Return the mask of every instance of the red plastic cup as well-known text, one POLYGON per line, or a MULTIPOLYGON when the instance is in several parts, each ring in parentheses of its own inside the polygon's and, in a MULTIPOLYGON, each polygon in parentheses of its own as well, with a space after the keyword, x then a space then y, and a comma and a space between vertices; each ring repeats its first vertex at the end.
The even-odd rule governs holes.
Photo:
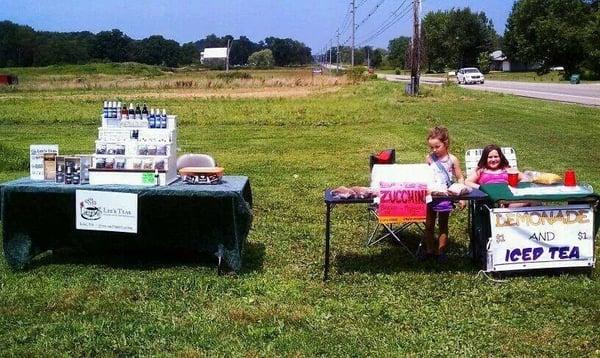
POLYGON ((508 184, 513 187, 517 187, 519 182, 519 173, 517 172, 509 172, 508 175, 508 184))
POLYGON ((576 178, 575 171, 571 169, 570 169, 566 171, 565 170, 564 179, 564 185, 567 186, 576 186, 577 182, 576 183, 576 178))

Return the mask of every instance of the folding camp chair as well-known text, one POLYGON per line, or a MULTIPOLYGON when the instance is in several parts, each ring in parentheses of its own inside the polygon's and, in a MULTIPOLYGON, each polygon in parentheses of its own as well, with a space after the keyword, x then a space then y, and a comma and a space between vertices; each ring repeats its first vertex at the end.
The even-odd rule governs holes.
MULTIPOLYGON (((465 167, 467 176, 471 174, 476 168, 477 170, 477 165, 482 155, 483 149, 470 149, 465 152, 465 167)), ((515 150, 511 147, 502 147, 501 150, 504 155, 512 168, 517 168, 517 161, 516 154, 515 150)))
MULTIPOLYGON (((410 255, 416 257, 421 249, 423 243, 424 225, 424 221, 414 222, 404 222, 400 221, 395 223, 383 222, 382 221, 378 213, 379 206, 377 202, 368 206, 368 231, 369 233, 366 245, 369 246, 375 245, 385 239, 391 238, 401 245, 410 255), (416 227, 420 232, 418 245, 416 251, 414 252, 410 249, 403 239, 403 237, 412 227, 416 227), (371 221, 375 221, 376 223, 375 227, 371 231, 370 226, 371 221)), ((377 180, 373 178, 374 173, 372 173, 372 180, 377 180)))
MULTIPOLYGON (((471 175, 477 168, 477 166, 483 152, 483 149, 470 149, 465 152, 465 168, 466 176, 471 175)), ((511 168, 518 168, 517 164, 516 151, 511 147, 501 147, 502 152, 508 161, 511 168)), ((475 237, 476 233, 472 231, 477 229, 473 227, 473 215, 475 208, 475 203, 470 201, 468 208, 468 219, 467 228, 470 239, 471 238, 475 237)), ((476 247, 469 247, 473 258, 475 258, 476 247)), ((473 245, 473 241, 471 239, 471 246, 473 245)))

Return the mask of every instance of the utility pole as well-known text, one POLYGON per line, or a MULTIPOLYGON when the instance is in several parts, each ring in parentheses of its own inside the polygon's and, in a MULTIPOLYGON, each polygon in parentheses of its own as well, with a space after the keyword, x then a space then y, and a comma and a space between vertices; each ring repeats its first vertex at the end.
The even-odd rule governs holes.
POLYGON ((421 43, 420 32, 420 22, 421 0, 413 0, 413 22, 414 26, 412 43, 411 74, 411 91, 413 95, 418 95, 419 91, 420 73, 420 62, 421 56, 420 52, 421 48, 420 43, 421 43))
POLYGON ((355 15, 356 9, 355 4, 355 0, 351 0, 352 14, 352 30, 351 59, 351 66, 354 67, 355 61, 354 63, 354 58, 355 38, 355 15))
POLYGON ((340 63, 340 52, 339 54, 340 48, 340 43, 339 41, 340 37, 340 33, 338 28, 337 33, 337 44, 336 57, 337 63, 336 72, 339 71, 340 63))
POLYGON ((333 43, 332 39, 330 39, 329 54, 329 66, 331 70, 332 60, 332 53, 333 43))
POLYGON ((228 38, 227 44, 226 61, 226 72, 230 71, 229 70, 229 61, 230 45, 230 41, 228 38))

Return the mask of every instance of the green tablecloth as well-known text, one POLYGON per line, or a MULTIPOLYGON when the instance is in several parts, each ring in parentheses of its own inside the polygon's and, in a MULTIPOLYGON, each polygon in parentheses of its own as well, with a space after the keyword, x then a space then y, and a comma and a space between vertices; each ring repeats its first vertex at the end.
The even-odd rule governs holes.
MULTIPOLYGON (((571 193, 565 194, 514 196, 509 188, 507 184, 489 184, 480 186, 480 190, 488 195, 487 199, 482 202, 476 203, 473 213, 473 221, 471 231, 471 241, 473 256, 476 260, 481 262, 485 268, 486 260, 485 254, 488 239, 491 235, 491 228, 489 220, 489 212, 485 206, 493 207, 500 203, 519 201, 536 201, 544 203, 560 202, 579 203, 585 202, 592 204, 592 209, 594 212, 594 236, 596 236, 600 227, 600 205, 597 204, 600 200, 600 195, 595 193, 585 194, 575 194, 571 193)), ((519 183, 519 188, 531 187, 531 183, 519 183)))
POLYGON ((252 196, 248 177, 225 176, 221 184, 213 185, 189 185, 179 182, 163 187, 112 185, 68 185, 22 179, 0 185, 1 212, 5 259, 13 269, 23 268, 36 253, 67 246, 81 247, 89 250, 110 248, 171 249, 176 248, 210 252, 224 258, 226 263, 234 270, 240 270, 242 263, 242 252, 252 221, 252 196), (77 230, 75 226, 75 193, 77 189, 133 193, 138 195, 138 234, 99 231, 77 230))
MULTIPOLYGON (((563 194, 541 195, 514 196, 507 184, 488 184, 480 186, 480 190, 487 194, 489 201, 495 203, 501 201, 529 201, 533 200, 540 201, 573 201, 585 199, 589 199, 589 201, 599 200, 600 196, 594 193, 588 194, 581 194, 567 193, 563 194)), ((532 183, 519 183, 519 188, 524 188, 531 187, 532 183)))

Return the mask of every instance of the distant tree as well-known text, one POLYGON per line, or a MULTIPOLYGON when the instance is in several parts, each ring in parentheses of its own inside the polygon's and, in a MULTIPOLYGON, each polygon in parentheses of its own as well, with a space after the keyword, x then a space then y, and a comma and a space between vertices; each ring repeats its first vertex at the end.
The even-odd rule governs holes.
POLYGON ((91 50, 91 58, 104 59, 113 62, 122 62, 130 60, 129 55, 129 50, 133 40, 117 29, 114 29, 110 31, 103 31, 96 34, 91 50))
POLYGON ((410 38, 402 36, 394 39, 390 40, 388 46, 388 61, 390 66, 399 68, 404 69, 406 68, 405 57, 410 42, 410 38))
POLYGON ((173 40, 167 40, 158 35, 154 35, 137 42, 136 42, 133 55, 136 62, 154 65, 163 65, 171 67, 177 66, 180 56, 180 48, 178 43, 173 40))
POLYGON ((235 65, 244 65, 248 63, 248 59, 250 55, 260 49, 258 45, 250 40, 245 36, 240 36, 239 39, 233 41, 231 46, 230 53, 230 64, 235 65))
POLYGON ((427 66, 430 71, 442 71, 446 68, 456 68, 476 65, 479 54, 486 51, 491 51, 497 36, 492 23, 487 17, 484 12, 474 13, 468 7, 463 9, 453 9, 446 11, 429 12, 423 19, 423 28, 425 40, 425 48, 427 59, 427 66))
POLYGON ((386 50, 381 48, 376 48, 373 52, 371 60, 371 65, 376 68, 380 67, 383 63, 384 58, 387 54, 386 50))
MULTIPOLYGON (((543 72, 554 66, 563 66, 567 74, 571 73, 580 67, 586 58, 586 41, 591 20, 590 9, 591 4, 581 0, 518 0, 514 4, 507 21, 505 36, 505 52, 510 59, 525 63, 539 63, 543 72)), ((592 46, 599 47, 598 42, 592 46)))
POLYGON ((88 32, 76 33, 38 32, 36 38, 37 42, 36 51, 36 55, 33 62, 33 66, 46 66, 54 64, 82 64, 90 62, 91 58, 90 54, 90 50, 93 40, 93 34, 88 32))
POLYGON ((483 52, 479 54, 477 62, 478 67, 482 73, 486 74, 489 73, 491 65, 490 53, 488 52, 483 52))
POLYGON ((196 46, 193 42, 189 42, 182 45, 181 47, 179 64, 186 65, 199 62, 200 58, 200 53, 196 46))
POLYGON ((266 69, 274 67, 274 60, 272 51, 269 49, 265 49, 253 53, 249 56, 248 60, 248 64, 253 67, 258 68, 266 69))
POLYGON ((267 37, 264 42, 267 48, 268 48, 272 51, 276 67, 277 66, 284 66, 303 65, 310 64, 312 61, 311 49, 307 47, 304 43, 288 38, 284 39, 272 37, 267 37))
POLYGON ((591 15, 590 25, 587 28, 586 41, 585 43, 587 55, 583 65, 588 69, 593 72, 593 78, 600 79, 600 10, 598 7, 599 2, 597 1, 590 5, 593 11, 591 15))
POLYGON ((8 21, 2 21, 0 24, 0 67, 32 66, 36 50, 36 33, 31 27, 19 25, 8 21))

